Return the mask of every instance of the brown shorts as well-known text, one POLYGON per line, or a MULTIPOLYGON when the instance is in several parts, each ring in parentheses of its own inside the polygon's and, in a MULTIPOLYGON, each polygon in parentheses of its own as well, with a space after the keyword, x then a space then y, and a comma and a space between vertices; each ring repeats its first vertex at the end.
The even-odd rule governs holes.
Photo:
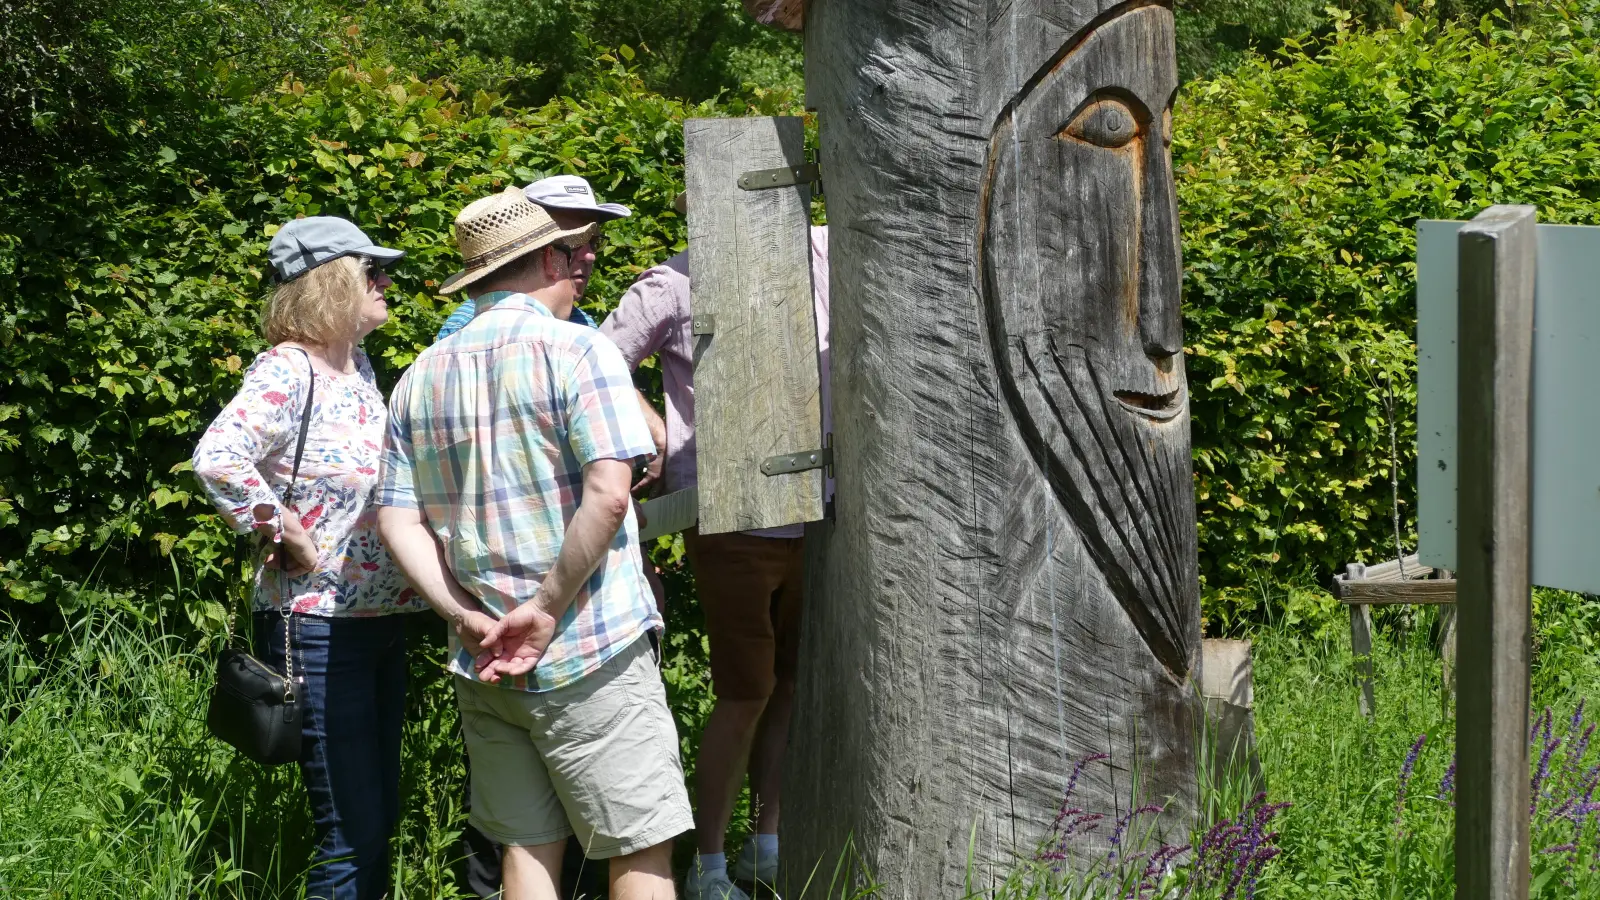
POLYGON ((793 683, 798 656, 803 592, 803 539, 758 537, 740 533, 701 536, 693 529, 684 534, 687 555, 694 574, 709 637, 713 687, 716 697, 734 700, 765 700, 780 680, 793 683))

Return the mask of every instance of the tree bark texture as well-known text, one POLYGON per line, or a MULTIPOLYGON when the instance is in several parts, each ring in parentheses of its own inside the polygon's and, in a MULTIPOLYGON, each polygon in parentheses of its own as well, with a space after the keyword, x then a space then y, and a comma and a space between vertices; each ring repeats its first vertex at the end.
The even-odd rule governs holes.
MULTIPOLYGON (((784 856, 792 886, 820 859, 826 873, 850 840, 891 898, 957 897, 991 883, 1049 832, 1076 762, 1094 753, 1111 755, 1081 776, 1069 804, 1116 817, 1136 802, 1168 805, 1159 825, 1181 844, 1194 807, 1200 637, 1194 504, 1179 300, 1181 269, 1169 149, 1171 104, 1177 88, 1171 10, 1162 4, 1056 0, 811 0, 806 19, 808 103, 818 110, 832 245, 835 520, 811 526, 805 634, 785 788, 784 856)), ((1077 857, 1102 851, 1113 823, 1065 849, 1077 857)))

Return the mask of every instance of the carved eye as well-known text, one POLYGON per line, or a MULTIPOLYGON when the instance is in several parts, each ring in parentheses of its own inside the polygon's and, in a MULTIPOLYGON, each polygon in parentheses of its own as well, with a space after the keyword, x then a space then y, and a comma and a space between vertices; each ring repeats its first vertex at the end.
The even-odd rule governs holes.
POLYGON ((1137 136, 1138 125, 1131 110, 1121 101, 1109 98, 1094 102, 1085 108, 1067 125, 1061 130, 1060 135, 1107 149, 1122 148, 1137 136))

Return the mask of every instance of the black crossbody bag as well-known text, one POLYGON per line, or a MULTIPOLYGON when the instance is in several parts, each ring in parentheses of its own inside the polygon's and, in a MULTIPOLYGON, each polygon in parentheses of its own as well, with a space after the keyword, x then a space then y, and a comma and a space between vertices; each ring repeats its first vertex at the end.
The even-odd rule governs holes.
MULTIPOLYGON (((292 606, 287 595, 289 578, 286 547, 280 542, 277 548, 280 591, 279 610, 285 632, 285 671, 281 674, 251 654, 230 644, 219 656, 216 677, 207 716, 207 725, 212 734, 262 765, 282 765, 299 760, 302 740, 302 704, 296 690, 293 660, 292 606)), ((311 418, 316 374, 307 354, 312 379, 302 414, 289 483, 283 499, 284 508, 292 512, 293 495, 311 418)))

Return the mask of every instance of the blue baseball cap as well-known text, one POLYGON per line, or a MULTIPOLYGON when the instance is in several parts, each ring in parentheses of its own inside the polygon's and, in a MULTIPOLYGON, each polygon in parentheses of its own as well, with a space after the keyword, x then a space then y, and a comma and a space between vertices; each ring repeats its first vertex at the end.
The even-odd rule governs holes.
POLYGON ((269 261, 279 282, 290 281, 327 262, 347 256, 360 256, 375 260, 380 266, 387 267, 405 255, 404 251, 379 246, 354 224, 340 217, 326 216, 313 216, 293 220, 282 226, 271 240, 268 251, 269 261))

